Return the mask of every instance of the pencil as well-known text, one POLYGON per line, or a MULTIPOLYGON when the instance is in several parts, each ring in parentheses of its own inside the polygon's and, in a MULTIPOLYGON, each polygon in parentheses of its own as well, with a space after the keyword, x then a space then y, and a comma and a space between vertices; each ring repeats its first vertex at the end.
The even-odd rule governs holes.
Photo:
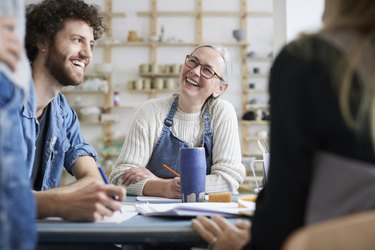
MULTIPOLYGON (((106 185, 110 184, 110 183, 103 168, 99 165, 98 164, 98 168, 101 175, 105 184, 108 184, 106 185)), ((112 198, 113 200, 117 200, 119 199, 115 196, 113 196, 112 198)), ((122 213, 121 207, 120 209, 120 213, 122 213)))
POLYGON ((174 174, 176 177, 180 177, 180 174, 175 171, 169 167, 165 164, 163 164, 163 167, 167 170, 174 174))

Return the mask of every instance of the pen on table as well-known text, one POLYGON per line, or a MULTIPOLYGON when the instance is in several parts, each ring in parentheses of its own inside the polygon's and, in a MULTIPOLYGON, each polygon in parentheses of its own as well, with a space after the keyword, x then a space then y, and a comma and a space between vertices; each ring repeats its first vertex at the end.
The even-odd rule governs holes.
MULTIPOLYGON (((110 184, 110 183, 103 168, 99 165, 98 164, 98 168, 101 175, 105 184, 110 184)), ((115 199, 113 200, 118 200, 115 196, 111 198, 115 199)), ((120 211, 119 209, 120 213, 122 213, 121 208, 120 211)))
POLYGON ((165 164, 163 164, 163 167, 167 170, 172 173, 177 177, 180 177, 180 174, 175 171, 169 167, 165 164))

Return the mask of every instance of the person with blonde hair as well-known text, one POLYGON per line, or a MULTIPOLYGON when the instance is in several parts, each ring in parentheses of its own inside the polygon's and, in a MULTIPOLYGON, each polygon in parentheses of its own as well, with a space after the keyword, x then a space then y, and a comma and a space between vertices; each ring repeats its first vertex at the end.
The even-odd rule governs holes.
POLYGON ((268 182, 258 196, 255 213, 252 219, 251 233, 245 238, 246 227, 227 223, 223 218, 209 219, 202 217, 193 220, 192 227, 215 249, 243 249, 280 249, 288 236, 297 229, 311 224, 375 208, 375 130, 375 87, 375 2, 371 0, 326 0, 323 18, 324 26, 318 33, 303 35, 283 48, 272 66, 270 80, 271 112, 271 155, 268 182))

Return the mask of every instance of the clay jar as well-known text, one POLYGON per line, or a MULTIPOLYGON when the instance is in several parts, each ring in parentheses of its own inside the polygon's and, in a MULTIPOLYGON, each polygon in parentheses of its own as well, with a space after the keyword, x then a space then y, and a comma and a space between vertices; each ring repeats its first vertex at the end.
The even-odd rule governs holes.
POLYGON ((136 42, 138 39, 137 32, 132 30, 128 31, 128 41, 131 42, 136 42))

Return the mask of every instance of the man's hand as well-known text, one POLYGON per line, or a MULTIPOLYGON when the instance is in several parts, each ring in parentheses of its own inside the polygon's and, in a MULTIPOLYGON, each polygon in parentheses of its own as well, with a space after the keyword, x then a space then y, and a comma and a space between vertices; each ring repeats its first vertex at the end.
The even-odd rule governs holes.
POLYGON ((130 169, 125 172, 122 179, 122 183, 126 185, 134 184, 144 179, 155 180, 160 179, 156 176, 146 168, 144 167, 136 167, 130 169))
POLYGON ((97 221, 102 219, 107 216, 111 216, 113 213, 121 208, 121 201, 123 201, 125 197, 126 193, 124 188, 120 186, 109 185, 92 183, 66 195, 64 204, 65 208, 62 212, 62 218, 75 221, 78 220, 97 221), (116 196, 116 200, 112 199, 116 196))
POLYGON ((72 186, 65 188, 61 188, 53 189, 41 192, 35 192, 38 206, 38 217, 40 218, 53 216, 57 216, 70 221, 97 221, 102 219, 107 216, 111 216, 113 213, 121 208, 121 203, 125 198, 126 192, 124 188, 120 186, 109 185, 94 183, 90 183, 90 184, 76 188, 72 186), (117 200, 113 200, 115 196, 117 200))
POLYGON ((20 41, 14 32, 15 25, 14 20, 10 17, 0 17, 0 61, 2 61, 13 71, 15 71, 17 62, 19 61, 22 49, 20 41))

